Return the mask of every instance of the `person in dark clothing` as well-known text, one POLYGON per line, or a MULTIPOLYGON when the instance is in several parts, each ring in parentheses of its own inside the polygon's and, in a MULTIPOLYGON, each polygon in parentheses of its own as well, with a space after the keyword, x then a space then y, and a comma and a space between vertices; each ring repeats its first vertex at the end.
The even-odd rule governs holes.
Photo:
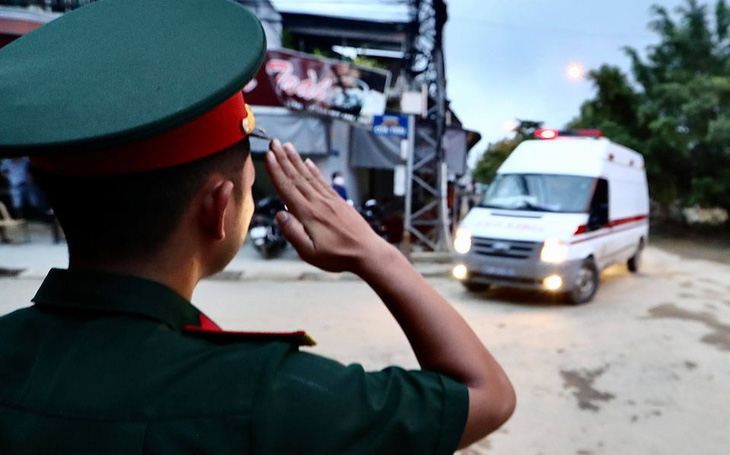
MULTIPOLYGON (((10 183, 4 173, 0 172, 0 203, 2 203, 8 211, 9 214, 12 209, 12 200, 10 194, 10 183)), ((11 243, 12 241, 10 237, 7 234, 6 228, 4 226, 0 226, 0 243, 11 243)))
POLYGON ((267 171, 286 208, 275 216, 284 234, 304 261, 329 272, 353 272, 371 286, 402 328, 421 367, 413 371, 396 367, 370 372, 299 349, 315 343, 304 330, 280 333, 226 331, 190 303, 198 282, 224 269, 242 247, 254 209, 252 190, 255 174, 248 141, 256 126, 241 90, 257 73, 267 50, 261 23, 246 8, 229 0, 104 0, 68 13, 0 50, 0 65, 8 74, 0 80, 0 95, 6 115, 0 125, 0 157, 30 154, 35 180, 45 190, 67 236, 69 268, 51 270, 32 300, 34 305, 0 317, 0 453, 17 455, 46 453, 297 454, 450 454, 496 430, 513 412, 516 397, 506 374, 457 311, 427 283, 399 251, 375 234, 362 217, 332 189, 311 160, 302 160, 293 145, 273 140, 265 159, 267 171))
POLYGON ((345 200, 349 200, 347 190, 345 186, 346 182, 342 173, 338 171, 332 174, 332 188, 345 200))

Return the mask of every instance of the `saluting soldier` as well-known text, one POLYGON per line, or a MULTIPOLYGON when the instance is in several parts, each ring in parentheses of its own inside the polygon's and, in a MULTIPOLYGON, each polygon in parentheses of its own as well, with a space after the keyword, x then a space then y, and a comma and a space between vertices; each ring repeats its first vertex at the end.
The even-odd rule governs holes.
POLYGON ((47 193, 68 239, 69 266, 49 273, 29 306, 0 318, 0 454, 84 453, 297 454, 448 454, 483 437, 509 419, 515 404, 514 392, 504 372, 457 312, 332 189, 311 161, 303 161, 292 146, 273 141, 266 157, 267 170, 289 211, 276 215, 282 230, 304 260, 327 271, 354 271, 375 290, 406 334, 422 369, 410 372, 396 367, 369 373, 299 349, 313 343, 306 333, 273 334, 225 332, 189 302, 198 281, 223 269, 241 248, 254 207, 250 191, 255 177, 247 140, 256 125, 240 90, 257 73, 266 49, 261 23, 242 6, 226 0, 106 0, 75 10, 0 50, 0 157, 31 155, 34 177, 47 193))

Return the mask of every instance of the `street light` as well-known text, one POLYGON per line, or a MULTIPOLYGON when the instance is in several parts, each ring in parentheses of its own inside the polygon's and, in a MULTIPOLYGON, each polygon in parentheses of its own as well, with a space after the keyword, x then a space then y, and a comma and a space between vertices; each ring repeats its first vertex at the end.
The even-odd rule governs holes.
POLYGON ((518 121, 514 119, 507 119, 503 124, 503 129, 505 133, 511 133, 515 131, 519 125, 518 121))
POLYGON ((585 72, 583 66, 577 63, 573 63, 568 66, 566 72, 569 79, 576 81, 583 79, 585 75, 585 72))

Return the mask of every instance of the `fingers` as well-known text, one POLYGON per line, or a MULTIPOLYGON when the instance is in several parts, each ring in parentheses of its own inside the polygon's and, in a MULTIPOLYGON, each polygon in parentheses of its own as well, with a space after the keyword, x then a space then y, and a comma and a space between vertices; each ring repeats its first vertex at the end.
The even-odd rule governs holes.
POLYGON ((312 241, 299 220, 291 214, 285 211, 279 211, 276 216, 276 220, 280 227, 284 235, 303 259, 311 258, 315 251, 312 241))
POLYGON ((310 165, 306 164, 291 143, 285 143, 282 147, 286 153, 287 156, 297 170, 304 178, 309 186, 314 190, 323 195, 329 195, 329 185, 325 183, 324 188, 314 172, 319 173, 309 158, 307 161, 312 164, 310 165))
POLYGON ((322 175, 319 170, 309 157, 305 162, 305 165, 309 168, 315 179, 318 183, 319 187, 324 191, 332 195, 339 197, 339 195, 332 187, 322 175))
POLYGON ((299 216, 301 216, 303 210, 308 206, 306 197, 301 193, 290 178, 286 174, 279 163, 273 151, 268 151, 266 157, 266 164, 267 170, 271 178, 273 185, 285 204, 289 207, 292 212, 299 216))
POLYGON ((304 197, 311 200, 319 191, 312 183, 314 179, 309 170, 303 163, 297 152, 291 144, 282 145, 277 139, 271 142, 270 150, 275 154, 278 163, 286 175, 304 197))

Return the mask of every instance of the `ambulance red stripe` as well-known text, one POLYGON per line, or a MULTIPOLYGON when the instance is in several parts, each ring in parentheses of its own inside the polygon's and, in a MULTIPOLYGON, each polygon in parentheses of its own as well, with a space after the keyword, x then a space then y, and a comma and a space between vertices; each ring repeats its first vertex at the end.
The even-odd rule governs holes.
MULTIPOLYGON (((632 223, 640 222, 648 219, 649 215, 641 215, 637 216, 613 220, 600 228, 599 231, 606 229, 610 229, 632 223)), ((589 237, 572 241, 570 244, 577 244, 600 237, 625 231, 634 227, 634 226, 629 227, 618 230, 614 230, 589 237)), ((581 225, 575 230, 574 237, 588 232, 588 225, 581 225)))

